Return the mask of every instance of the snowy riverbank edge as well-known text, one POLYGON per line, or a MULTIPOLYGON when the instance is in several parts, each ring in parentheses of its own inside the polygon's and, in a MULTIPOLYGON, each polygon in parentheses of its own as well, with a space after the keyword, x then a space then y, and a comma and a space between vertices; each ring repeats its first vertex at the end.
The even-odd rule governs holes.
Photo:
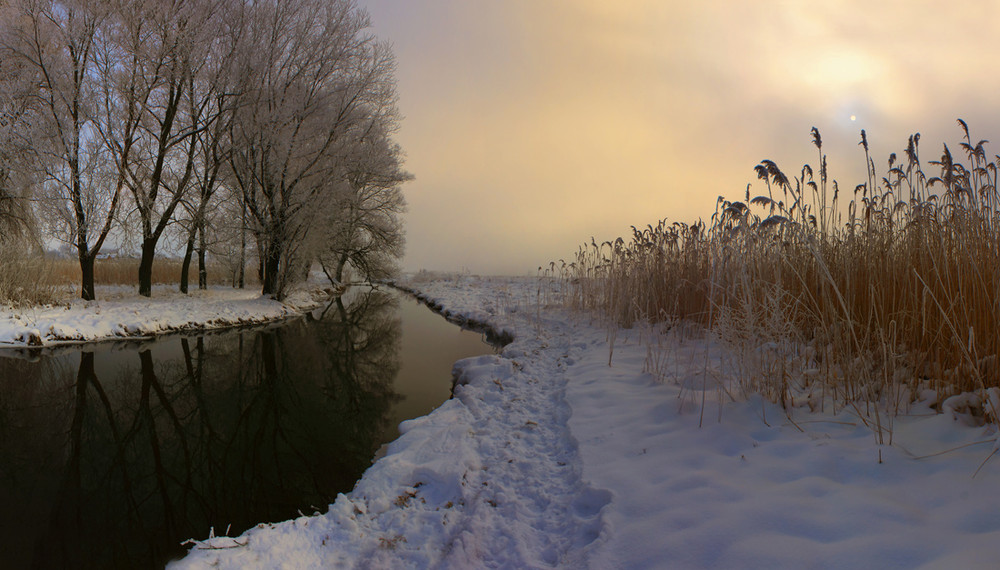
POLYGON ((275 524, 262 524, 237 537, 214 537, 193 543, 192 552, 175 567, 268 568, 276 567, 507 568, 993 568, 1000 555, 999 461, 987 461, 997 436, 990 426, 971 426, 955 415, 936 413, 921 403, 893 421, 893 445, 879 445, 872 430, 851 410, 812 412, 804 405, 786 413, 757 397, 732 401, 705 387, 726 379, 722 349, 706 339, 690 338, 669 348, 664 383, 643 372, 649 353, 639 330, 619 330, 610 367, 607 330, 561 308, 539 307, 536 279, 462 277, 401 284, 457 321, 484 323, 515 338, 500 354, 456 362, 456 396, 427 416, 402 423, 403 434, 366 473, 352 492, 338 496, 328 512, 275 524))
POLYGON ((584 564, 586 548, 600 533, 600 507, 607 503, 606 492, 592 488, 582 480, 582 464, 567 423, 570 413, 564 397, 565 382, 559 376, 564 353, 546 350, 548 338, 566 337, 557 320, 538 335, 531 335, 523 315, 522 281, 512 280, 509 287, 494 281, 487 287, 466 288, 462 282, 396 283, 456 322, 469 327, 485 327, 514 339, 500 354, 466 359, 456 363, 454 397, 426 416, 402 423, 402 436, 390 445, 385 456, 373 464, 350 493, 339 495, 326 513, 274 524, 261 524, 238 537, 215 537, 195 542, 187 558, 173 565, 179 568, 302 568, 327 567, 422 568, 437 566, 467 568, 489 565, 523 568, 584 564), (432 290, 435 283, 449 287, 443 297, 432 290))
POLYGON ((59 304, 21 308, 9 307, 0 308, 0 349, 36 349, 110 340, 141 340, 168 333, 204 330, 208 331, 267 324, 298 316, 321 305, 330 299, 334 290, 313 285, 296 290, 283 303, 261 295, 259 291, 218 286, 194 291, 187 295, 177 292, 173 286, 155 286, 151 298, 138 297, 133 287, 98 286, 98 300, 69 299, 59 304))
POLYGON ((482 333, 491 345, 502 347, 514 341, 514 334, 510 326, 497 328, 493 320, 495 315, 468 308, 460 310, 453 310, 442 303, 447 302, 430 296, 406 282, 392 281, 388 285, 411 296, 427 306, 433 311, 443 316, 446 320, 463 328, 482 333))

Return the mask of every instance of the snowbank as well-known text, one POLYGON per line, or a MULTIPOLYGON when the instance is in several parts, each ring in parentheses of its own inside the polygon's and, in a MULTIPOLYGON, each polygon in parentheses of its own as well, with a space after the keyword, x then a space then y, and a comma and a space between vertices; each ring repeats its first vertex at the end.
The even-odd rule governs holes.
POLYGON ((1000 508, 992 494, 1000 481, 1000 460, 986 461, 995 447, 996 435, 990 427, 974 427, 919 404, 892 424, 892 445, 879 445, 871 428, 850 408, 836 413, 794 409, 791 416, 758 398, 731 398, 718 388, 727 382, 725 353, 708 339, 693 337, 671 341, 662 383, 643 371, 650 353, 640 336, 670 334, 646 328, 617 331, 611 367, 607 331, 584 316, 538 305, 541 296, 535 279, 461 278, 408 284, 429 304, 441 306, 455 320, 488 324, 515 337, 501 354, 456 362, 456 397, 425 417, 403 423, 403 434, 369 470, 351 493, 340 495, 327 513, 275 524, 262 524, 238 537, 216 537, 194 542, 191 553, 176 567, 269 568, 273 567, 514 568, 994 568, 1000 555, 1000 508))
POLYGON ((297 291, 283 303, 261 296, 258 291, 218 287, 195 291, 186 296, 166 286, 155 286, 151 298, 138 297, 134 288, 116 287, 97 287, 98 301, 84 301, 76 298, 57 305, 20 309, 9 307, 0 308, 0 347, 42 346, 128 337, 146 337, 160 333, 196 329, 212 329, 266 323, 294 316, 316 305, 327 294, 319 289, 297 291))

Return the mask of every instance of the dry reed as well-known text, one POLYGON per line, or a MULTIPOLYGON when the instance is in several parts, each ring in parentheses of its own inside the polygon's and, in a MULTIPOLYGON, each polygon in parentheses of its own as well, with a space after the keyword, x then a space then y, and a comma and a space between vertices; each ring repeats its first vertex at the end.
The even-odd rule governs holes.
MULTIPOLYGON (((130 285, 138 286, 138 272, 139 260, 128 258, 95 259, 95 283, 101 285, 130 285)), ((52 271, 51 282, 58 285, 79 284, 81 277, 80 263, 74 259, 57 259, 51 261, 52 271)), ((153 265, 152 282, 156 284, 174 284, 179 283, 182 265, 182 260, 165 258, 156 260, 153 265)), ((231 278, 228 271, 219 263, 212 263, 207 269, 209 284, 230 284, 231 278)), ((197 289, 198 269, 197 262, 193 261, 190 268, 189 285, 197 289)))
MULTIPOLYGON (((47 259, 26 259, 21 262, 44 268, 36 285, 41 291, 52 293, 56 288, 79 285, 81 278, 81 270, 78 260, 69 258, 47 259)), ((100 285, 118 285, 138 287, 138 259, 124 258, 95 259, 95 284, 100 285)), ((154 261, 152 279, 153 284, 179 285, 183 261, 177 259, 164 258, 154 261)), ((207 267, 207 285, 236 285, 236 277, 235 270, 221 260, 210 261, 207 267)), ((196 261, 192 261, 189 271, 189 290, 196 290, 198 286, 198 267, 196 261)), ((246 285, 250 287, 258 286, 258 282, 255 271, 246 271, 246 285)), ((36 299, 32 297, 20 301, 35 304, 49 301, 36 299)))
POLYGON ((921 392, 932 389, 939 401, 958 392, 981 393, 983 419, 996 421, 997 412, 987 403, 1000 400, 1000 194, 996 188, 1000 157, 988 158, 984 141, 973 142, 966 123, 960 120, 962 161, 945 145, 940 159, 927 163, 938 175, 927 176, 919 155, 919 133, 910 137, 902 158, 890 154, 885 175, 880 177, 870 156, 866 132, 861 133, 868 179, 855 187, 850 202, 841 205, 837 183, 830 180, 819 131, 811 130, 821 168, 806 165, 791 179, 771 160, 762 161, 755 170, 767 193, 751 198, 749 185, 743 201, 720 199, 709 224, 661 223, 634 230, 631 239, 582 246, 573 262, 552 267, 566 285, 568 302, 576 308, 600 311, 618 325, 629 326, 638 319, 653 322, 679 318, 701 323, 734 348, 742 387, 787 405, 804 396, 821 403, 829 396, 880 421, 873 403, 880 402, 896 413, 921 392))
POLYGON ((5 243, 0 248, 0 266, 3 270, 0 274, 0 304, 11 305, 37 305, 50 303, 56 300, 56 291, 51 282, 52 269, 51 263, 37 256, 24 255, 24 248, 13 247, 5 243))

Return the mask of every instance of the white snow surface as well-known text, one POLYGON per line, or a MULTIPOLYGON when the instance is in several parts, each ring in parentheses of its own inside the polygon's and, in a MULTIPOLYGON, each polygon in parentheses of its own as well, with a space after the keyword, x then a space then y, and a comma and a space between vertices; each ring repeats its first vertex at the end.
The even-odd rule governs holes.
POLYGON ((28 308, 0 307, 0 347, 45 346, 131 337, 146 337, 169 332, 196 329, 212 329, 266 323, 294 316, 304 310, 318 305, 318 300, 327 294, 315 286, 294 291, 283 303, 264 297, 255 289, 242 290, 221 286, 200 290, 194 289, 188 296, 177 292, 174 286, 156 285, 150 298, 140 297, 134 287, 100 286, 96 288, 97 300, 69 299, 60 304, 28 308))
POLYGON ((813 412, 803 405, 787 412, 758 398, 724 398, 711 384, 727 381, 722 349, 701 334, 674 345, 662 382, 643 371, 648 349, 639 339, 641 327, 618 331, 610 367, 608 330, 584 315, 542 305, 537 281, 529 278, 479 278, 466 276, 405 284, 455 320, 471 320, 513 333, 515 340, 499 354, 456 362, 456 396, 427 416, 402 423, 403 434, 365 474, 351 493, 339 495, 326 513, 274 524, 265 522, 237 537, 214 536, 194 542, 189 556, 171 566, 178 568, 959 568, 996 568, 1000 562, 1000 459, 986 460, 995 449, 996 431, 917 404, 893 423, 893 445, 880 445, 856 411, 813 412))

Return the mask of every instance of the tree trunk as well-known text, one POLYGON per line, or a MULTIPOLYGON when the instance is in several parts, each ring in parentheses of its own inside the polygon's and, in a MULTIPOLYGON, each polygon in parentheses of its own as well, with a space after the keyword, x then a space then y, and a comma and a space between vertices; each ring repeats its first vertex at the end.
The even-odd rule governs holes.
POLYGON ((201 291, 207 289, 207 277, 206 254, 206 240, 204 223, 203 221, 199 223, 198 232, 199 236, 198 259, 198 286, 201 291))
POLYGON ((244 203, 242 208, 241 229, 241 243, 239 257, 238 280, 238 288, 242 290, 245 286, 245 268, 246 236, 247 227, 246 220, 246 207, 244 203))
POLYGON ((245 243, 244 243, 240 253, 239 259, 239 263, 237 281, 237 287, 241 289, 245 288, 245 243))
POLYGON ((145 239, 142 244, 139 271, 139 293, 141 296, 150 297, 151 293, 152 269, 156 243, 156 239, 145 239))
POLYGON ((257 269, 259 283, 263 283, 265 273, 264 271, 266 254, 265 253, 265 246, 262 242, 263 236, 257 236, 256 242, 257 244, 258 271, 257 269))
POLYGON ((192 232, 187 242, 181 270, 180 281, 180 292, 184 294, 188 293, 189 270, 194 246, 194 235, 192 232))
POLYGON ((85 252, 80 252, 79 257, 82 277, 81 290, 81 298, 84 300, 95 300, 94 270, 95 260, 95 256, 89 254, 85 252))
POLYGON ((348 259, 347 253, 343 253, 339 259, 336 270, 335 278, 338 283, 343 283, 343 272, 348 259))
POLYGON ((262 294, 271 296, 280 300, 281 290, 279 281, 280 275, 281 248, 277 240, 271 238, 266 246, 265 253, 262 260, 262 294))

